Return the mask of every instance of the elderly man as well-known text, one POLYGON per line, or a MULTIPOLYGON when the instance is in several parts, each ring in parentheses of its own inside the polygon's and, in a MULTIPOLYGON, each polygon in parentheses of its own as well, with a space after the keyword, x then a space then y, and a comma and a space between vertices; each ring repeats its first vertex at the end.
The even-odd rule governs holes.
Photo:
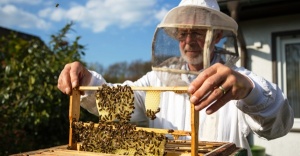
MULTIPOLYGON (((186 85, 191 96, 183 94, 177 94, 173 92, 163 92, 160 98, 160 111, 156 116, 156 120, 149 120, 145 114, 145 91, 134 91, 134 98, 135 110, 131 117, 131 121, 140 125, 158 128, 183 130, 190 131, 190 102, 196 104, 195 109, 200 111, 200 117, 199 136, 200 140, 234 142, 237 146, 249 149, 247 154, 251 155, 250 148, 246 138, 250 132, 253 132, 261 137, 268 139, 274 139, 286 135, 293 125, 293 112, 281 90, 275 85, 256 75, 247 69, 241 68, 235 66, 237 55, 236 39, 237 25, 233 19, 219 11, 219 6, 215 0, 182 0, 179 6, 170 10, 163 20, 158 26, 155 32, 152 49, 153 70, 149 72, 138 80, 134 82, 126 81, 122 85, 137 86, 179 86, 186 85)), ((72 88, 82 85, 98 86, 103 84, 116 85, 107 83, 101 75, 93 71, 88 70, 78 62, 74 62, 66 65, 59 76, 58 87, 63 93, 70 94, 72 88)), ((81 99, 81 106, 96 115, 99 115, 97 109, 93 92, 85 92, 81 99)))

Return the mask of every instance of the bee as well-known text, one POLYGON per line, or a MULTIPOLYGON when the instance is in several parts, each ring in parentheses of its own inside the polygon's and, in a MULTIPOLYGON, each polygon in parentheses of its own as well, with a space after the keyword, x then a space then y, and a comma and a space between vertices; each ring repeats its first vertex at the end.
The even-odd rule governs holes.
POLYGON ((168 132, 169 133, 173 133, 175 131, 173 129, 169 129, 168 132))
POLYGON ((157 150, 157 155, 161 154, 160 153, 160 150, 158 148, 157 150))
POLYGON ((157 147, 159 147, 161 143, 161 142, 160 140, 157 144, 157 147))
POLYGON ((155 114, 159 112, 160 112, 160 108, 159 106, 155 112, 155 114))
POLYGON ((59 5, 59 3, 56 3, 55 7, 58 7, 59 5))

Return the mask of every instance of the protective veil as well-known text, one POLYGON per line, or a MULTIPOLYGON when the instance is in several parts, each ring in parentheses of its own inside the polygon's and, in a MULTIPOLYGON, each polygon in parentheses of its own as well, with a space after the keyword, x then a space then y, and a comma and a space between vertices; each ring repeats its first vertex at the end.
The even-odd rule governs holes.
POLYGON ((218 5, 208 4, 211 7, 196 5, 191 5, 186 1, 182 1, 180 5, 174 8, 170 11, 168 13, 162 21, 157 27, 153 40, 152 49, 152 62, 153 64, 152 69, 166 86, 183 86, 189 84, 189 80, 185 80, 181 78, 181 74, 188 74, 194 77, 193 75, 197 75, 202 71, 190 71, 187 66, 187 63, 202 64, 204 69, 210 66, 213 59, 217 59, 230 67, 234 65, 238 59, 238 52, 236 36, 237 36, 237 23, 231 18, 218 10, 218 5), (194 39, 203 42, 203 46, 194 48, 194 50, 201 51, 198 55, 192 58, 186 57, 184 53, 184 49, 180 49, 179 46, 180 42, 186 40, 187 36, 189 36, 194 39))

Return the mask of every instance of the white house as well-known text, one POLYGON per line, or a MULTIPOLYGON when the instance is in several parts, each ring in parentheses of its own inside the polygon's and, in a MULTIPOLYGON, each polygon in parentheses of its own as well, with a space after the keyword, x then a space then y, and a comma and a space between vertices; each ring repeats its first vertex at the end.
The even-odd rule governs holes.
MULTIPOLYGON (((293 107, 295 116, 294 125, 291 131, 286 136, 270 141, 262 139, 254 135, 253 140, 254 145, 264 146, 266 155, 277 156, 300 156, 300 74, 300 0, 239 0, 239 6, 237 10, 237 21, 244 37, 247 50, 247 54, 243 61, 245 61, 244 66, 261 76, 274 83, 278 84, 288 98, 290 105, 293 107)), ((232 15, 227 6, 227 2, 233 0, 218 0, 222 11, 228 15, 232 15)), ((236 64, 241 66, 241 61, 236 64)))

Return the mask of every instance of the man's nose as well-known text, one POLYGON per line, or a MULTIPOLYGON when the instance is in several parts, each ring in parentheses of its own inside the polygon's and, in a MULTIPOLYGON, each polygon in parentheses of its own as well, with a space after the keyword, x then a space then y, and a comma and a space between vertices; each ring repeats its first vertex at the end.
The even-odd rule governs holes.
POLYGON ((190 43, 195 41, 195 40, 190 33, 188 34, 187 35, 185 41, 186 43, 190 43))

